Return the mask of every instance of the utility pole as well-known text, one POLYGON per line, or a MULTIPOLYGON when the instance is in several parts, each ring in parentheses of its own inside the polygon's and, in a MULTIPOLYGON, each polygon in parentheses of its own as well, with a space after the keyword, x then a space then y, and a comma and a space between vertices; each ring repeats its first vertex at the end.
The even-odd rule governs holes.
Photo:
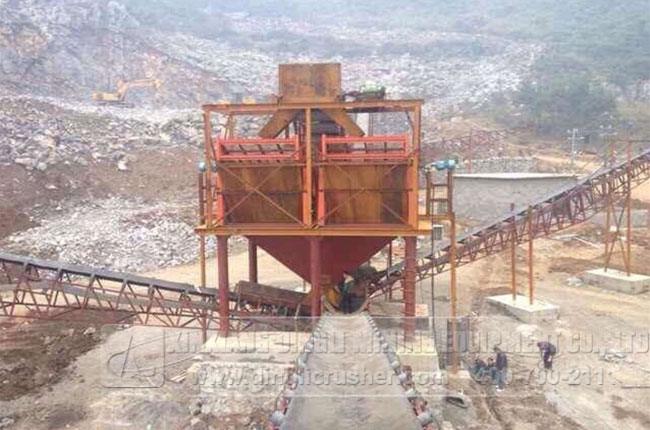
POLYGON ((571 170, 574 171, 575 163, 574 163, 576 148, 575 149, 576 143, 576 136, 577 130, 578 129, 574 128, 571 131, 571 145, 570 154, 571 166, 571 170))

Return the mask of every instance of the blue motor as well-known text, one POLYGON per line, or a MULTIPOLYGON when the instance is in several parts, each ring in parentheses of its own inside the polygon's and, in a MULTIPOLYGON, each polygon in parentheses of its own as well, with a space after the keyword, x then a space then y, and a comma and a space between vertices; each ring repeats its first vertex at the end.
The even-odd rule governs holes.
POLYGON ((448 158, 444 159, 436 160, 426 166, 428 168, 432 168, 432 167, 439 171, 446 170, 450 170, 456 168, 458 163, 456 159, 452 158, 448 158))

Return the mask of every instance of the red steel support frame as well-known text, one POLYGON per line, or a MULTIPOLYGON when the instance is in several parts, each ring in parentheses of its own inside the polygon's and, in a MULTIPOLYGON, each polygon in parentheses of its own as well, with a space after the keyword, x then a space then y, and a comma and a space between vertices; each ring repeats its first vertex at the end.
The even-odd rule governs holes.
POLYGON ((331 159, 379 159, 384 160, 394 157, 400 159, 407 158, 409 154, 409 149, 406 144, 411 138, 406 135, 383 135, 359 137, 345 136, 338 137, 328 136, 324 134, 321 137, 321 143, 320 154, 324 160, 331 159), (356 148, 352 147, 351 151, 341 152, 331 152, 327 149, 330 145, 355 144, 364 144, 363 147, 356 148), (398 146, 395 148, 386 148, 374 151, 368 148, 366 144, 381 144, 386 145, 390 143, 398 146))
POLYGON ((213 141, 215 156, 217 161, 233 160, 236 161, 259 160, 282 160, 293 159, 298 160, 302 157, 299 148, 299 144, 298 135, 288 138, 276 138, 272 139, 258 138, 221 138, 217 137, 213 141), (236 147, 241 150, 232 154, 227 147, 236 147), (274 146, 274 148, 265 150, 262 145, 274 146), (283 150, 283 146, 290 147, 287 151, 283 150), (254 148, 248 150, 245 147, 254 148))
POLYGON ((413 340, 415 329, 415 306, 416 296, 415 292, 416 270, 416 237, 404 237, 405 245, 405 262, 403 298, 404 304, 404 335, 406 340, 413 340))
MULTIPOLYGON (((626 185, 625 196, 622 207, 618 209, 611 198, 607 200, 607 206, 605 222, 605 228, 603 236, 604 240, 605 248, 604 270, 607 271, 610 267, 612 258, 618 243, 620 246, 621 257, 626 274, 630 277, 632 268, 631 237, 631 197, 632 183, 631 178, 627 178, 626 185), (625 229, 625 244, 622 240, 622 229, 625 229), (615 232, 611 233, 612 221, 615 227, 615 232), (622 225, 625 218, 625 226, 622 225)), ((626 160, 628 175, 631 175, 631 141, 626 143, 626 160)), ((608 150, 609 156, 606 160, 612 159, 614 155, 614 142, 610 142, 608 150)))
POLYGON ((314 293, 311 296, 311 317, 319 317, 321 313, 320 306, 321 308, 321 297, 322 293, 321 288, 321 277, 322 273, 321 266, 321 249, 322 239, 319 237, 309 237, 310 249, 310 275, 311 287, 314 293))
POLYGON ((313 152, 312 145, 312 111, 310 107, 305 110, 305 134, 304 138, 305 142, 305 155, 304 184, 302 221, 304 225, 309 226, 311 225, 313 221, 312 206, 313 204, 311 196, 313 186, 312 167, 312 156, 313 152))
POLYGON ((228 247, 227 249, 228 236, 217 236, 217 260, 218 282, 218 297, 219 319, 219 331, 221 335, 228 335, 229 329, 229 290, 228 267, 228 247))
POLYGON ((258 283, 258 271, 257 250, 257 246, 253 239, 248 238, 248 251, 249 273, 249 282, 254 283, 258 283))
MULTIPOLYGON (((509 249, 514 241, 518 244, 523 244, 538 237, 546 237, 560 231, 584 222, 595 214, 603 210, 609 205, 624 199, 632 188, 650 179, 650 146, 628 161, 622 162, 591 175, 575 186, 563 188, 552 196, 532 204, 532 229, 528 225, 529 207, 522 208, 498 221, 474 228, 457 239, 453 250, 451 244, 443 245, 428 256, 417 267, 417 280, 423 280, 438 273, 452 269, 454 265, 461 266, 509 249)), ((392 268, 390 272, 380 272, 369 290, 371 294, 392 289, 398 281, 403 280, 405 275, 404 265, 400 265, 392 268)), ((635 140, 634 143, 650 143, 650 140, 635 140)))
POLYGON ((626 231, 626 245, 627 253, 626 268, 627 276, 631 276, 632 264, 632 260, 631 241, 632 243, 631 232, 632 228, 631 221, 631 196, 632 192, 630 168, 631 158, 631 141, 627 141, 626 156, 628 176, 627 184, 626 203, 625 201, 626 209, 627 220, 626 231))
MULTIPOLYGON (((201 288, 206 288, 206 251, 205 246, 206 244, 205 235, 201 234, 199 237, 199 251, 200 273, 200 282, 201 288)), ((199 191, 199 217, 200 223, 205 223, 206 219, 205 214, 205 173, 201 171, 198 175, 199 191)))
POLYGON ((457 372, 457 332, 457 297, 456 258, 456 223, 455 214, 453 206, 453 170, 447 170, 447 186, 448 192, 447 207, 447 213, 450 223, 449 233, 450 251, 450 313, 452 337, 452 347, 450 359, 451 363, 451 373, 455 375, 457 372))
MULTIPOLYGON (((513 302, 516 301, 517 292, 516 275, 516 229, 515 231, 516 226, 513 222, 511 232, 512 235, 510 251, 511 273, 511 282, 512 298, 513 302)), ((510 208, 511 212, 515 212, 515 204, 511 202, 510 208)))
MULTIPOLYGON (((387 248, 387 266, 386 270, 388 271, 392 267, 393 261, 393 251, 392 246, 393 240, 392 240, 388 243, 387 248)), ((389 289, 388 294, 388 299, 392 299, 393 293, 392 289, 389 289)))
POLYGON ((535 233, 533 229, 533 208, 529 205, 528 209, 527 220, 528 228, 531 239, 528 244, 528 266, 529 288, 529 303, 532 305, 534 301, 534 264, 533 257, 534 259, 533 248, 534 240, 531 238, 535 237, 535 233))

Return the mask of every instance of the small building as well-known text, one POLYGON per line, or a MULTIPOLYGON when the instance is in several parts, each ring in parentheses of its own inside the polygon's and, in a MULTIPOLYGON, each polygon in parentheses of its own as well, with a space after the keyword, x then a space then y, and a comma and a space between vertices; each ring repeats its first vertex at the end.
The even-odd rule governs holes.
POLYGON ((578 181, 576 174, 536 173, 527 173, 486 173, 458 174, 454 175, 454 206, 457 216, 473 219, 480 223, 489 222, 501 217, 510 211, 510 206, 513 202, 517 208, 533 203, 546 197, 561 188, 574 186, 578 181))

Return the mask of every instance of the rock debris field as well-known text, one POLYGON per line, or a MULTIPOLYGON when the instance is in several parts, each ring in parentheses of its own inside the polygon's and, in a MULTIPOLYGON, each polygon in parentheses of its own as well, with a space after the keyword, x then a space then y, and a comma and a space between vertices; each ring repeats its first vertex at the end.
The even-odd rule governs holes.
MULTIPOLYGON (((129 272, 139 272, 161 267, 173 266, 195 261, 198 256, 198 239, 193 230, 195 221, 192 215, 194 207, 192 201, 185 205, 153 204, 138 200, 128 200, 117 198, 109 198, 81 207, 66 206, 42 221, 41 225, 12 235, 0 241, 0 248, 13 252, 58 260, 69 263, 129 272)), ((215 251, 213 238, 207 238, 207 248, 211 254, 215 251)), ((228 242, 232 248, 246 239, 235 237, 228 242)))

